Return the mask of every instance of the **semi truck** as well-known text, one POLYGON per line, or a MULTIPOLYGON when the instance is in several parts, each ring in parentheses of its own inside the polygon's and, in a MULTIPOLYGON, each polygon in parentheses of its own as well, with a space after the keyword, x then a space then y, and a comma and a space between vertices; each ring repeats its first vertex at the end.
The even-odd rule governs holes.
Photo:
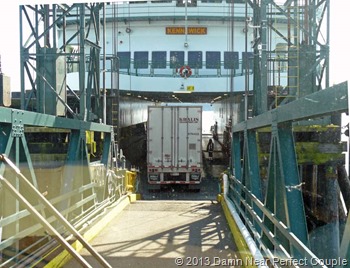
POLYGON ((180 184, 188 185, 188 189, 199 190, 202 179, 203 166, 202 155, 202 106, 148 106, 147 137, 147 176, 150 189, 160 189, 163 185, 180 184))

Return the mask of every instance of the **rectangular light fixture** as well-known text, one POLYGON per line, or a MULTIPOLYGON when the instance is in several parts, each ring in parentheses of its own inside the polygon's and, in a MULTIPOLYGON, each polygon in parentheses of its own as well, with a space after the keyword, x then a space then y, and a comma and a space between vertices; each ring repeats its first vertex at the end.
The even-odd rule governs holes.
POLYGON ((193 92, 189 91, 181 90, 183 91, 173 91, 173 93, 178 94, 189 94, 193 92))

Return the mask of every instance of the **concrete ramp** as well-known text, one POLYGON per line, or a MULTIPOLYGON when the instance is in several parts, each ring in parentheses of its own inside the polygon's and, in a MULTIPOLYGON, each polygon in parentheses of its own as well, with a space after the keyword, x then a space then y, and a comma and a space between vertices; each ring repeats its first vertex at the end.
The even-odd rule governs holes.
MULTIPOLYGON (((117 216, 109 224, 96 238, 91 241, 91 245, 107 260, 113 268, 136 267, 150 267, 159 268, 196 266, 203 267, 209 266, 224 267, 241 267, 242 262, 239 255, 220 203, 213 201, 136 201, 128 206, 117 216)), ((100 267, 98 263, 91 257, 87 251, 83 250, 80 254, 94 267, 100 267)), ((65 267, 79 267, 75 260, 71 260, 65 267)))

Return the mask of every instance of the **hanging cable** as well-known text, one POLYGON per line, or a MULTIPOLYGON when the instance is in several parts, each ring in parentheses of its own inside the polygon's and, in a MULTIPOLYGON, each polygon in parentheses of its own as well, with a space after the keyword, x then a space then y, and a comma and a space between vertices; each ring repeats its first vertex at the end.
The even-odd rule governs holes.
POLYGON ((104 124, 107 124, 106 108, 107 104, 106 89, 106 3, 103 3, 103 120, 104 124))
POLYGON ((188 0, 185 0, 185 41, 184 46, 187 47, 188 47, 188 23, 187 14, 188 0))
MULTIPOLYGON (((115 89, 115 92, 112 93, 115 94, 116 101, 117 119, 117 121, 115 137, 116 146, 118 147, 119 141, 120 133, 120 103, 119 86, 120 64, 120 59, 117 55, 118 51, 118 37, 117 33, 119 33, 119 25, 117 20, 118 18, 118 10, 116 4, 117 3, 113 3, 113 56, 113 67, 111 72, 111 76, 113 80, 112 84, 114 88, 114 80, 115 76, 114 75, 114 71, 118 72, 117 73, 115 89)), ((117 149, 116 151, 118 152, 118 148, 117 149)), ((117 152, 116 155, 117 157, 117 152)))
MULTIPOLYGON (((230 37, 231 35, 230 42, 230 51, 233 52, 234 52, 234 7, 235 5, 234 0, 232 0, 232 2, 230 10, 231 15, 230 18, 230 37)), ((232 121, 233 115, 233 101, 234 83, 234 69, 230 69, 230 82, 230 89, 229 106, 230 108, 229 113, 229 117, 232 121)))
MULTIPOLYGON (((128 26, 130 30, 130 2, 128 5, 128 26)), ((129 50, 131 53, 131 36, 132 35, 128 34, 129 46, 129 50)), ((131 88, 129 88, 131 92, 132 86, 132 82, 131 75, 129 75, 129 86, 131 88)), ((135 60, 134 63, 135 65, 135 60)))
POLYGON ((245 4, 245 48, 245 55, 243 61, 244 63, 245 61, 245 91, 244 102, 245 106, 244 111, 245 118, 243 119, 247 120, 248 118, 248 102, 249 82, 249 70, 248 61, 249 63, 248 54, 248 10, 248 1, 246 1, 245 4))

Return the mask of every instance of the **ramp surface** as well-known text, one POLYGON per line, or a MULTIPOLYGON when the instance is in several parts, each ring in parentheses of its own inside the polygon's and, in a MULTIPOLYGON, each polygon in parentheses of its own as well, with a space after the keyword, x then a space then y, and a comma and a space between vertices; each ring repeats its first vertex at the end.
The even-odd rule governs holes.
MULTIPOLYGON (((190 266, 205 267, 213 266, 218 267, 241 267, 236 247, 222 211, 221 205, 215 201, 138 201, 129 205, 122 213, 112 220, 108 226, 90 243, 114 268, 123 267, 152 267, 156 268, 175 267, 186 267, 190 266)), ((100 267, 98 263, 91 257, 87 251, 83 250, 80 254, 94 267, 100 267)), ((73 260, 64 267, 79 267, 77 261, 73 260)))

